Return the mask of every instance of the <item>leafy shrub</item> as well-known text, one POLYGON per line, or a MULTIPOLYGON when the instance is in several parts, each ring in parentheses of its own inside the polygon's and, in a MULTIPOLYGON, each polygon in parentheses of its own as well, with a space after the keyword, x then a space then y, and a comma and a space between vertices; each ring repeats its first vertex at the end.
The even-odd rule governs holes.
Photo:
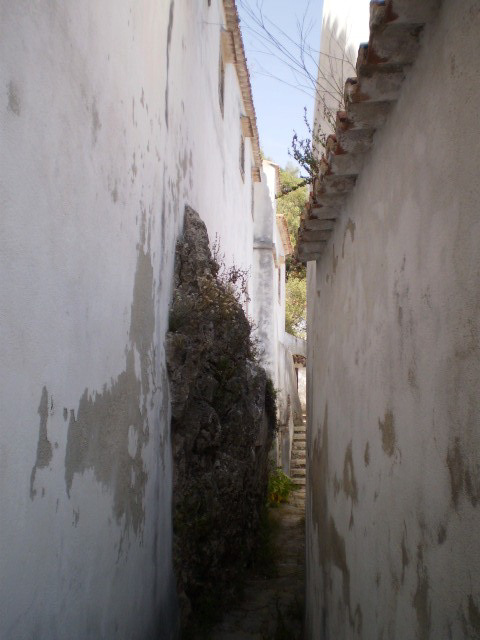
POLYGON ((300 338, 306 338, 306 281, 305 277, 296 277, 291 274, 286 283, 285 327, 287 332, 300 338))
POLYGON ((288 501, 291 492, 296 486, 289 476, 287 476, 279 467, 269 474, 268 491, 268 501, 270 505, 276 505, 288 501))

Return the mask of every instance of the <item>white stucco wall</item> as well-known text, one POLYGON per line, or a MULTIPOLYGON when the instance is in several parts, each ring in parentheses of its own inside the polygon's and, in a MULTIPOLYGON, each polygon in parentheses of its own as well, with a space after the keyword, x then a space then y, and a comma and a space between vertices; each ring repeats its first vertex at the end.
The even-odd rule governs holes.
POLYGON ((336 111, 342 107, 344 86, 346 78, 356 75, 355 68, 359 45, 363 42, 368 42, 369 34, 369 0, 324 0, 317 82, 317 94, 315 102, 315 119, 316 127, 320 126, 323 133, 328 134, 333 133, 331 124, 324 118, 324 105, 331 112, 334 122, 336 111))
POLYGON ((288 474, 290 470, 291 446, 295 419, 301 419, 301 408, 297 390, 296 380, 290 344, 285 337, 285 250, 276 216, 276 195, 278 166, 264 159, 263 166, 264 182, 268 189, 256 184, 255 198, 254 263, 255 298, 253 308, 253 317, 256 327, 256 334, 261 346, 263 363, 270 375, 277 391, 277 412, 279 431, 275 444, 275 455, 277 464, 288 474))
POLYGON ((263 162, 263 181, 254 185, 254 233, 253 270, 254 290, 252 298, 252 316, 255 326, 255 334, 260 344, 260 360, 272 379, 275 386, 277 382, 276 368, 277 358, 276 306, 275 301, 276 291, 274 253, 274 226, 275 214, 270 189, 263 186, 269 184, 269 165, 263 162))
POLYGON ((413 638, 475 638, 480 634, 480 512, 480 404, 478 386, 480 375, 480 254, 477 246, 480 235, 478 167, 480 163, 480 134, 478 124, 480 7, 476 0, 445 0, 437 21, 427 28, 421 52, 384 129, 377 134, 375 145, 321 260, 308 264, 308 374, 307 603, 308 638, 383 638, 403 640, 413 638))
POLYGON ((218 95, 219 33, 224 20, 221 3, 140 0, 135 3, 123 0, 35 3, 19 0, 0 7, 0 200, 1 204, 0 247, 0 408, 0 637, 4 640, 28 639, 173 638, 176 614, 171 559, 171 458, 169 440, 169 405, 163 346, 167 325, 176 234, 180 231, 185 203, 194 207, 205 221, 212 241, 218 233, 226 262, 245 267, 252 265, 253 223, 251 212, 251 147, 247 138, 245 181, 239 171, 241 95, 233 64, 226 67, 224 118, 220 111, 218 95))

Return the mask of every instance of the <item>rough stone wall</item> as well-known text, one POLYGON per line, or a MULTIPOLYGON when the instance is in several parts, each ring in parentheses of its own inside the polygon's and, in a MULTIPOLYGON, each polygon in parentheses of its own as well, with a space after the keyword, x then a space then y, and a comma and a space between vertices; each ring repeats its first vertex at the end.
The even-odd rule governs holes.
POLYGON ((479 541, 480 435, 480 321, 479 184, 480 138, 478 123, 480 6, 476 0, 445 0, 437 20, 424 34, 422 50, 383 131, 376 135, 375 145, 321 260, 308 265, 308 381, 307 606, 308 637, 312 639, 354 638, 375 639, 477 638, 480 633, 480 545, 479 541))
POLYGON ((172 408, 172 437, 174 468, 173 514, 174 522, 174 560, 184 628, 195 634, 195 622, 218 611, 233 595, 254 548, 262 509, 265 503, 268 471, 268 453, 271 445, 275 421, 274 408, 268 404, 267 378, 264 370, 256 363, 249 322, 232 289, 232 284, 218 276, 219 266, 212 258, 205 226, 195 211, 186 207, 183 236, 177 244, 174 294, 170 317, 170 331, 167 335, 167 360, 171 386, 172 408))
POLYGON ((186 199, 203 212, 211 237, 218 233, 226 261, 245 267, 252 263, 251 144, 246 138, 244 178, 239 167, 242 99, 234 64, 226 64, 223 114, 219 103, 218 80, 221 29, 225 23, 222 0, 203 1, 179 0, 86 0, 79 2, 20 0, 0 3, 0 431, 0 637, 4 640, 27 638, 76 640, 170 638, 175 630, 175 590, 172 566, 170 413, 164 349, 173 276, 175 239, 181 228, 186 199))

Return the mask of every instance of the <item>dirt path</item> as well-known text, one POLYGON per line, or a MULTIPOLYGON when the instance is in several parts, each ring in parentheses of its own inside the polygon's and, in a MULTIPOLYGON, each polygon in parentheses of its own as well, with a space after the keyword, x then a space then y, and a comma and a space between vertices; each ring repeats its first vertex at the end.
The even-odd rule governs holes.
POLYGON ((244 600, 233 610, 225 614, 223 622, 216 626, 211 636, 212 640, 302 640, 302 634, 304 602, 304 556, 305 552, 304 531, 304 486, 293 493, 288 504, 284 504, 275 509, 271 509, 271 517, 277 523, 274 541, 277 552, 277 570, 274 578, 252 578, 246 582, 244 600))

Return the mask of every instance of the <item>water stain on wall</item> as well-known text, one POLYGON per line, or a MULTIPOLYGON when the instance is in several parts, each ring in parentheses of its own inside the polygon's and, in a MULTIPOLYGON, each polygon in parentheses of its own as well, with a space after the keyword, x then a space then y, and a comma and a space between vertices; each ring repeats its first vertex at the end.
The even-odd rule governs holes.
POLYGON ((155 324, 153 287, 154 283, 150 252, 140 244, 138 248, 137 262, 131 311, 130 346, 127 351, 125 369, 109 386, 104 385, 102 391, 90 393, 86 388, 81 398, 76 417, 72 410, 69 425, 65 461, 65 478, 67 493, 70 497, 75 474, 82 474, 89 469, 93 470, 95 479, 113 492, 113 512, 118 523, 123 523, 125 531, 132 529, 136 536, 141 534, 145 516, 143 501, 147 476, 142 457, 143 450, 149 439, 149 428, 147 414, 147 400, 150 390, 150 372, 153 367, 153 340, 155 324), (135 370, 135 349, 138 353, 140 364, 140 380, 135 370))
POLYGON ((384 451, 387 455, 391 457, 395 453, 396 437, 394 425, 394 417, 392 411, 386 411, 383 422, 379 419, 378 421, 379 429, 382 435, 382 447, 384 451))
POLYGON ((100 130, 102 125, 100 120, 95 98, 93 98, 91 106, 91 125, 92 141, 92 145, 96 145, 99 130, 100 130))
POLYGON ((479 639, 480 637, 480 611, 475 602, 472 594, 469 593, 466 613, 463 604, 459 608, 459 620, 462 627, 463 637, 479 639))
POLYGON ((417 377, 417 368, 416 359, 414 355, 411 362, 411 366, 409 367, 407 377, 409 385, 413 391, 418 391, 419 389, 417 377))
POLYGON ((405 577, 406 570, 409 564, 409 557, 406 544, 406 536, 405 531, 402 536, 401 547, 402 564, 401 583, 403 585, 405 577))
MULTIPOLYGON (((319 560, 323 579, 323 600, 322 604, 323 618, 323 624, 328 630, 328 616, 329 606, 327 590, 328 586, 332 584, 332 568, 336 567, 342 574, 342 596, 343 604, 348 612, 348 617, 351 628, 360 625, 358 615, 352 617, 350 599, 350 573, 347 561, 345 540, 338 530, 333 518, 328 512, 328 487, 329 483, 328 444, 328 408, 326 404, 321 434, 317 435, 314 442, 310 478, 310 493, 312 497, 312 516, 313 524, 317 527, 318 537, 319 560)), ((352 478, 353 462, 351 462, 351 448, 347 448, 346 456, 347 478, 347 483, 352 494, 356 496, 356 481, 352 478)), ((345 485, 345 476, 343 481, 345 485)))
POLYGON ((439 529, 438 530, 437 541, 439 545, 443 544, 445 542, 447 534, 446 529, 444 525, 440 525, 439 529))
POLYGON ((317 434, 313 446, 311 473, 309 476, 310 492, 312 496, 312 518, 314 526, 318 527, 320 557, 321 563, 325 557, 324 543, 327 524, 328 498, 327 499, 328 471, 328 404, 325 407, 324 419, 321 434, 317 434))
POLYGON ((133 152, 131 170, 132 175, 131 178, 131 183, 133 184, 136 178, 138 172, 138 168, 136 162, 136 154, 137 153, 133 152))
POLYGON ((370 460, 370 451, 369 442, 367 441, 365 448, 364 457, 365 467, 369 466, 370 460))
POLYGON ((446 461, 450 476, 451 496, 453 504, 457 508, 461 494, 465 493, 469 499, 474 508, 480 499, 480 481, 478 477, 478 471, 471 469, 469 465, 466 461, 460 445, 460 439, 456 437, 452 446, 448 449, 446 461))
POLYGON ((356 227, 356 225, 350 217, 345 228, 342 246, 342 258, 344 258, 345 254, 345 243, 347 235, 347 233, 350 233, 351 241, 353 244, 354 240, 355 233, 356 227))
POLYGON ((322 603, 322 625, 325 635, 328 624, 328 608, 326 588, 328 575, 327 558, 327 537, 328 515, 328 496, 327 491, 329 479, 328 464, 328 405, 326 405, 321 433, 317 433, 313 444, 311 470, 309 477, 309 491, 312 498, 312 518, 313 526, 317 528, 319 555, 319 562, 323 576, 322 603))
POLYGON ((471 594, 470 594, 468 598, 468 617, 471 629, 476 633, 476 637, 480 637, 480 613, 479 609, 475 603, 471 594))
POLYGON ((335 247, 336 246, 332 245, 332 268, 333 276, 334 274, 335 276, 338 263, 338 253, 336 256, 335 251, 335 247))
POLYGON ((362 639, 363 627, 363 614, 360 605, 357 605, 353 618, 354 624, 354 631, 360 639, 361 637, 362 639))
POLYGON ((17 116, 20 116, 21 110, 21 106, 18 89, 16 84, 12 79, 8 84, 8 110, 17 116))
POLYGON ((46 467, 50 464, 52 457, 52 446, 48 438, 47 428, 48 416, 48 396, 47 387, 43 386, 40 402, 38 409, 38 414, 40 417, 40 422, 37 449, 36 460, 31 472, 30 483, 30 498, 33 500, 37 492, 34 487, 37 470, 46 467))
POLYGON ((110 192, 113 203, 116 204, 118 200, 118 184, 116 179, 112 190, 110 192))
POLYGON ((354 468, 352 450, 352 442, 350 442, 345 453, 343 475, 343 490, 346 495, 351 498, 353 503, 358 503, 358 491, 354 468))
POLYGON ((338 531, 335 522, 330 515, 329 522, 327 545, 327 561, 340 570, 342 574, 342 583, 343 603, 348 609, 350 617, 350 573, 346 558, 346 552, 345 541, 338 531))
POLYGON ((412 600, 412 604, 416 614, 417 622, 417 634, 416 638, 419 640, 426 640, 430 637, 431 615, 431 609, 428 596, 429 588, 429 580, 428 573, 423 561, 423 549, 421 545, 418 545, 417 554, 417 585, 415 593, 412 600))

